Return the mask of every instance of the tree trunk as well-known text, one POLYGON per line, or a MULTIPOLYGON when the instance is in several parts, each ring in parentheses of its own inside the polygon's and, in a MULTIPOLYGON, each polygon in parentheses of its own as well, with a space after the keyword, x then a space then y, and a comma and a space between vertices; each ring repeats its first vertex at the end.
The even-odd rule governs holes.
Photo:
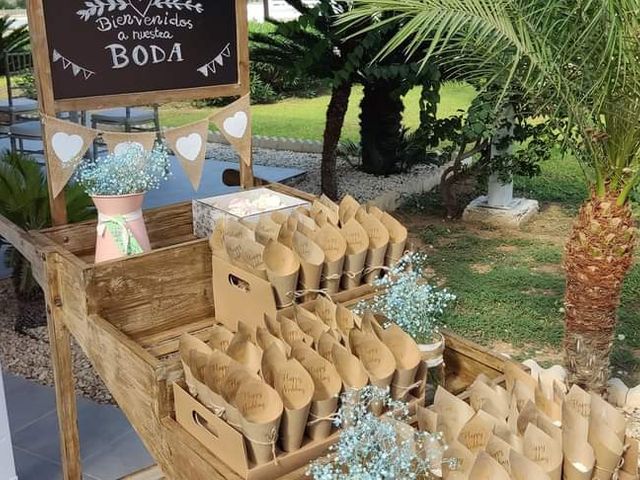
POLYGON ((322 192, 330 198, 336 200, 338 197, 338 191, 336 173, 336 164, 337 150, 348 106, 352 86, 352 82, 343 82, 333 88, 331 97, 326 114, 326 121, 324 133, 321 172, 321 184, 322 192))
POLYGON ((565 352, 570 382, 600 393, 605 390, 609 373, 609 357, 613 342, 622 287, 626 275, 632 264, 636 238, 635 227, 631 209, 628 203, 623 206, 616 206, 616 192, 611 192, 603 198, 593 197, 583 205, 565 250, 565 266, 567 281, 565 300, 565 352))

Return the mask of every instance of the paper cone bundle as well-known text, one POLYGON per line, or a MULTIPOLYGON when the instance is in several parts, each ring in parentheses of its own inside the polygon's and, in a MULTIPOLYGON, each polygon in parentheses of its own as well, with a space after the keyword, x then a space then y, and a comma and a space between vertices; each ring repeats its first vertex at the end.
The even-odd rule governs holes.
POLYGON ((316 231, 313 239, 325 253, 325 261, 323 268, 321 287, 331 294, 339 292, 342 275, 345 255, 347 246, 346 241, 338 229, 330 224, 326 224, 316 231))
POLYGON ((313 344, 317 345, 322 335, 330 330, 329 326, 323 322, 313 313, 303 308, 296 306, 294 308, 294 318, 304 333, 305 333, 313 338, 313 344))
POLYGON ((449 442, 443 458, 447 459, 455 459, 452 467, 448 462, 444 462, 443 467, 443 478, 449 480, 469 480, 473 477, 469 476, 474 465, 476 456, 464 446, 457 441, 449 442))
POLYGON ((610 480, 619 463, 624 451, 624 446, 618 434, 608 425, 604 423, 602 418, 593 417, 593 402, 592 404, 592 415, 589 428, 589 434, 588 441, 594 451, 596 461, 596 465, 594 471, 594 480, 610 480))
POLYGON ((276 444, 278 437, 280 424, 284 408, 282 400, 276 391, 264 382, 256 381, 250 381, 241 385, 236 394, 235 403, 241 416, 242 431, 246 440, 248 453, 253 462, 258 465, 275 460, 276 444))
POLYGON ((495 460, 485 452, 479 452, 467 478, 475 480, 511 480, 509 473, 495 460))
POLYGON ((347 247, 343 269, 344 273, 342 280, 342 289, 348 289, 354 288, 360 285, 363 273, 369 245, 369 238, 365 230, 354 217, 342 227, 341 232, 346 241, 347 247))
POLYGON ((224 236, 227 238, 233 238, 246 241, 255 241, 255 231, 250 228, 244 224, 234 219, 230 218, 226 218, 224 221, 224 236))
POLYGON ((219 351, 214 351, 208 357, 203 369, 203 379, 208 391, 200 396, 200 401, 208 408, 220 417, 225 418, 229 405, 222 395, 222 388, 226 381, 229 370, 233 367, 237 368, 240 365, 227 355, 219 351))
POLYGON ((509 459, 511 470, 511 478, 514 480, 550 480, 549 476, 540 466, 523 455, 511 449, 509 459))
POLYGON ((261 216, 257 223, 255 225, 255 233, 256 241, 266 246, 270 241, 275 241, 278 239, 282 225, 279 223, 275 222, 271 217, 261 216))
POLYGON ((195 336, 186 333, 181 336, 179 343, 179 352, 185 375, 185 381, 191 396, 198 397, 198 389, 202 384, 202 379, 196 378, 196 363, 193 355, 198 353, 206 357, 212 352, 211 348, 195 336))
POLYGON ((379 217, 380 222, 385 226, 389 233, 389 245, 386 252, 385 261, 385 266, 392 267, 397 263, 404 254, 408 236, 408 230, 397 220, 386 212, 379 217))
MULTIPOLYGON (((301 291, 310 290, 319 290, 325 257, 324 251, 314 242, 310 238, 297 231, 293 233, 292 246, 293 250, 298 256, 300 262, 299 285, 301 291)), ((314 292, 309 292, 302 297, 304 302, 316 298, 317 294, 314 292)))
POLYGON ((266 267, 263 259, 264 247, 260 244, 254 241, 241 240, 237 238, 225 236, 224 242, 226 251, 230 259, 232 264, 267 281, 267 276, 266 267))
POLYGON ((298 343, 292 350, 292 357, 299 361, 313 379, 314 387, 314 393, 309 414, 309 420, 307 428, 307 435, 314 441, 326 438, 330 435, 333 424, 333 417, 338 407, 339 394, 342 388, 342 381, 335 367, 328 361, 303 343, 298 343))
POLYGON ((227 406, 225 414, 227 423, 239 430, 242 430, 241 421, 241 416, 235 402, 237 392, 240 386, 249 382, 259 380, 257 376, 250 374, 248 370, 243 366, 236 363, 228 368, 225 379, 220 392, 223 398, 227 402, 227 406))
POLYGON ((256 374, 260 371, 263 352, 261 348, 256 345, 251 341, 251 337, 249 333, 239 331, 235 334, 228 347, 226 353, 229 356, 245 367, 251 374, 256 374))
POLYGON ((332 299, 325 296, 320 296, 315 303, 314 308, 315 313, 329 328, 334 330, 338 329, 337 319, 336 318, 338 307, 336 303, 334 303, 332 299))
POLYGON ((224 226, 225 222, 220 221, 215 224, 212 234, 209 238, 209 245, 213 255, 217 257, 225 260, 230 262, 230 258, 226 250, 224 240, 224 226))
POLYGON ((416 373, 421 362, 421 354, 415 341, 399 327, 396 325, 392 325, 388 328, 380 331, 379 336, 381 340, 389 349, 393 355, 396 361, 396 369, 391 386, 391 394, 394 399, 404 400, 412 389, 416 388, 416 373))
POLYGON ((346 225, 347 222, 355 217, 356 213, 361 207, 360 203, 355 200, 351 195, 344 196, 339 205, 339 219, 341 225, 346 225))
POLYGON ((261 326, 257 326, 257 344, 263 351, 265 355, 267 351, 274 344, 281 352, 284 356, 288 356, 291 349, 289 345, 284 342, 281 338, 277 337, 270 332, 268 328, 261 326))
POLYGON ((367 233, 369 237, 369 248, 365 264, 365 272, 367 272, 364 278, 364 283, 371 283, 379 277, 384 266, 386 252, 389 242, 389 233, 385 226, 378 219, 360 209, 356 217, 367 233))
POLYGON ((564 456, 563 467, 564 480, 591 480, 595 463, 595 457, 593 449, 585 439, 570 433, 563 431, 564 436, 563 449, 564 456))
POLYGON ((280 443, 283 450, 287 452, 291 452, 299 449, 302 443, 307 424, 309 413, 314 392, 314 383, 312 378, 305 368, 295 359, 290 359, 276 366, 274 373, 274 387, 284 402, 284 414, 282 418, 280 433, 280 443))
POLYGON ((390 350, 372 333, 365 333, 355 329, 350 332, 350 344, 354 353, 362 362, 369 376, 371 384, 381 388, 385 388, 389 387, 396 369, 396 362, 394 357, 390 350))
POLYGON ((436 433, 440 431, 439 426, 439 416, 433 409, 419 405, 416 405, 416 417, 418 425, 418 429, 421 431, 424 431, 432 433, 436 433))
POLYGON ((332 353, 333 362, 342 380, 345 389, 350 390, 359 390, 366 386, 369 380, 369 376, 361 360, 346 349, 337 342, 333 344, 332 353))
POLYGON ((331 207, 327 205, 322 201, 321 202, 322 197, 313 202, 311 210, 311 217, 315 220, 318 225, 323 225, 327 222, 334 226, 338 226, 339 222, 338 210, 331 207))
POLYGON ((459 433, 457 438, 459 442, 469 449, 471 452, 476 453, 480 451, 484 451, 488 443, 489 439, 493 434, 493 430, 495 423, 495 419, 489 414, 479 409, 474 415, 462 428, 459 433))
POLYGON ((335 311, 335 316, 337 329, 345 345, 348 345, 350 333, 356 326, 356 315, 350 310, 342 305, 338 305, 335 311))
POLYGON ((433 408, 442 418, 443 433, 446 441, 450 442, 457 438, 463 426, 473 417, 475 413, 472 407, 462 400, 449 392, 440 386, 438 386, 435 395, 433 408))
POLYGON ((509 414, 509 404, 508 399, 504 395, 500 395, 497 390, 482 382, 477 382, 470 388, 470 405, 476 410, 483 410, 498 419, 505 420, 509 414))
POLYGON ((209 344, 211 348, 216 349, 225 353, 234 335, 230 330, 221 325, 217 324, 212 329, 211 333, 209 337, 209 344))
POLYGON ((523 454, 529 459, 538 465, 550 478, 550 480, 561 480, 563 459, 562 448, 556 441, 536 426, 530 423, 525 430, 523 444, 523 454))
POLYGON ((294 346, 297 342, 302 341, 308 345, 312 345, 314 341, 313 337, 305 333, 296 322, 288 318, 283 317, 280 322, 282 339, 290 346, 294 346))
POLYGON ((321 356, 326 359, 331 363, 335 363, 333 359, 333 348, 335 344, 341 346, 338 340, 334 336, 327 332, 322 335, 316 345, 316 349, 321 356))
POLYGON ((507 472, 511 472, 510 453, 512 449, 509 443, 506 442, 498 436, 492 434, 489 438, 485 447, 485 451, 504 468, 507 472))
POLYGON ((608 426, 618 437, 622 441, 624 440, 626 431, 627 422, 623 413, 597 394, 591 392, 591 413, 590 418, 592 422, 596 421, 608 426))
POLYGON ((265 248, 263 256, 268 278, 272 285, 275 292, 277 308, 282 308, 293 304, 298 281, 298 273, 300 269, 300 263, 295 253, 290 249, 278 242, 274 241, 270 241, 265 248))
POLYGON ((309 238, 314 238, 315 235, 319 227, 312 218, 304 214, 299 211, 295 211, 296 214, 297 224, 296 228, 300 233, 309 238))
POLYGON ((383 216, 385 212, 375 205, 369 204, 366 207, 366 211, 371 215, 378 219, 379 219, 383 216))

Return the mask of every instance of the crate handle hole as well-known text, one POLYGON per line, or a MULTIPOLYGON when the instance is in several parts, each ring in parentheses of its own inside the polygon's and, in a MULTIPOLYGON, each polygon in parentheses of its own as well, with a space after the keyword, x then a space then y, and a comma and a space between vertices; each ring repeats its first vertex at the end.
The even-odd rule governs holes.
POLYGON ((229 283, 233 286, 245 292, 249 292, 250 291, 250 287, 249 283, 236 276, 232 274, 229 274, 228 279, 229 283))
POLYGON ((203 428, 213 435, 217 437, 219 437, 218 436, 213 427, 211 427, 206 419, 196 411, 192 411, 192 417, 195 423, 202 428, 203 428))

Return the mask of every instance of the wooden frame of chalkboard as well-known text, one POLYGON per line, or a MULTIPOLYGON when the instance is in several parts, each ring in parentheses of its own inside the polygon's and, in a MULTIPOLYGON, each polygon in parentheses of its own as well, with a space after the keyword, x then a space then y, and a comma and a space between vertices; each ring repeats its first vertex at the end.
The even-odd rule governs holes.
MULTIPOLYGON (((151 16, 150 24, 170 25, 165 29, 154 29, 154 35, 173 34, 179 29, 187 30, 190 25, 181 23, 184 19, 176 11, 175 4, 187 5, 191 9, 211 7, 216 0, 78 0, 77 9, 72 12, 81 17, 77 25, 60 24, 61 9, 69 5, 72 0, 28 0, 27 7, 38 97, 41 113, 52 116, 59 112, 93 110, 127 106, 147 105, 207 98, 244 95, 249 93, 249 62, 247 0, 226 0, 226 5, 233 1, 235 8, 226 8, 229 17, 216 20, 221 28, 229 28, 232 15, 235 23, 235 48, 230 40, 230 47, 205 45, 197 53, 203 53, 207 63, 189 64, 189 72, 205 84, 185 87, 185 79, 172 70, 162 79, 165 89, 129 88, 145 81, 150 84, 158 84, 158 75, 132 73, 124 80, 114 77, 113 72, 106 73, 101 83, 97 81, 97 69, 70 58, 50 44, 49 26, 56 31, 55 38, 62 39, 75 48, 86 43, 86 49, 95 48, 97 39, 89 34, 86 25, 92 25, 103 34, 107 26, 99 25, 97 17, 103 15, 109 23, 120 10, 130 11, 126 19, 140 22, 151 16), (214 83, 208 85, 198 75, 208 78, 221 66, 220 61, 229 62, 234 60, 236 68, 228 83, 214 83), (55 87, 61 71, 67 75, 69 80, 94 80, 92 95, 81 95, 86 86, 76 82, 77 89, 55 87), (157 15, 146 15, 151 7, 164 9, 157 15), (88 9, 91 19, 80 16, 82 9, 88 9), (57 9, 48 19, 46 6, 57 9), (80 31, 88 34, 84 43, 80 31), (106 82, 106 78, 115 78, 114 82, 106 82), (90 4, 96 8, 91 11, 90 4)), ((146 41, 144 51, 138 51, 136 59, 133 49, 126 53, 128 64, 140 66, 146 62, 150 64, 188 60, 176 44, 180 45, 179 40, 186 38, 186 43, 193 41, 180 30, 181 35, 173 44, 173 48, 154 48, 146 41)), ((122 68, 125 54, 117 43, 127 35, 117 19, 112 22, 111 43, 105 49, 111 53, 112 69, 122 68)), ((50 184, 49 189, 53 223, 58 225, 67 223, 64 193, 54 197, 50 184)), ((241 174, 244 188, 251 186, 254 180, 251 168, 240 162, 241 174)), ((49 158, 47 138, 43 132, 45 158, 49 158)), ((143 24, 138 34, 151 33, 149 25, 143 24)), ((193 28, 197 31, 199 20, 194 20, 193 28)), ((199 28, 206 32, 211 32, 211 24, 205 31, 200 23, 199 28)))

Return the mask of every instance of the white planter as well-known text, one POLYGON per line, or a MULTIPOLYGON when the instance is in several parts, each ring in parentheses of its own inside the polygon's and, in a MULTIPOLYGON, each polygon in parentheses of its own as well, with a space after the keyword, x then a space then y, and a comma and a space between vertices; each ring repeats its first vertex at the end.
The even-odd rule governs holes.
POLYGON ((487 205, 494 208, 507 208, 513 203, 513 182, 506 183, 502 183, 496 174, 492 174, 489 178, 488 184, 487 205))

